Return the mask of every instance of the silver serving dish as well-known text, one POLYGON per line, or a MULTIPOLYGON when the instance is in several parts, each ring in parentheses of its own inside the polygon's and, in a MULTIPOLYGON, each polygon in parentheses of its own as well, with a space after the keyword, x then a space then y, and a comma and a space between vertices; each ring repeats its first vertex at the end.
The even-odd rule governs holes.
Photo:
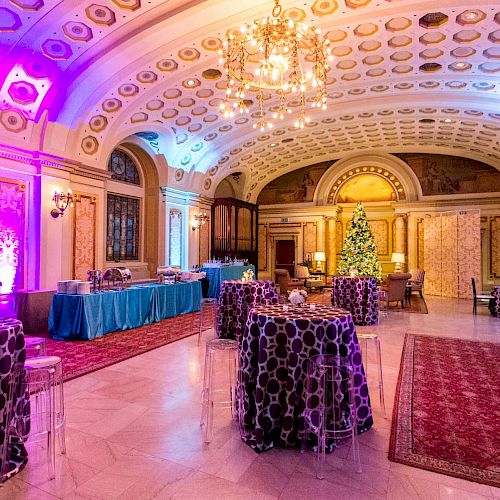
POLYGON ((103 273, 102 277, 102 281, 107 281, 108 288, 117 286, 122 289, 132 277, 131 273, 129 269, 125 267, 112 267, 114 268, 109 268, 103 273))

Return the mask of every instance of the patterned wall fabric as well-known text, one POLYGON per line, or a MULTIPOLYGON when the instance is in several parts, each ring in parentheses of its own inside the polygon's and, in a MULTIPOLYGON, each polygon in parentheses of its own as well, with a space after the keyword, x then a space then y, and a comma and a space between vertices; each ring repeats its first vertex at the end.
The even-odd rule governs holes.
POLYGON ((425 265, 424 254, 424 224, 423 219, 418 219, 417 222, 417 267, 420 269, 426 269, 425 265))
POLYGON ((500 217, 490 217, 490 253, 490 274, 496 278, 500 277, 500 217))
POLYGON ((441 218, 442 231, 441 234, 442 259, 441 268, 441 295, 445 297, 458 297, 458 229, 457 213, 451 214, 443 214, 441 218))
POLYGON ((182 266, 182 259, 183 247, 182 243, 183 237, 183 215, 181 210, 174 208, 169 208, 169 247, 168 251, 169 259, 168 265, 173 266, 182 266))
POLYGON ((268 228, 267 224, 259 224, 258 227, 258 271, 267 271, 267 236, 268 228))
POLYGON ((209 260, 210 258, 210 229, 211 223, 210 221, 207 223, 202 225, 199 230, 199 261, 200 265, 209 260))
POLYGON ((18 288, 23 288, 25 212, 25 184, 9 179, 0 179, 0 274, 1 278, 0 293, 5 294, 11 293, 14 285, 18 288))
POLYGON ((458 297, 471 299, 473 295, 472 290, 471 278, 475 278, 478 288, 481 289, 481 251, 480 214, 478 210, 476 213, 459 214, 458 219, 458 262, 459 270, 458 297))
POLYGON ((317 222, 307 222, 303 224, 303 258, 305 261, 306 254, 311 253, 311 254, 319 250, 317 246, 317 222))
POLYGON ((431 295, 441 295, 441 263, 442 259, 441 248, 441 217, 426 217, 424 220, 424 260, 426 264, 425 291, 431 295))
POLYGON ((73 279, 87 280, 87 271, 95 268, 96 238, 96 223, 97 209, 96 200, 94 196, 75 193, 74 197, 75 201, 74 206, 74 241, 73 264, 73 279))
POLYGON ((372 233, 377 249, 377 255, 382 255, 387 256, 389 253, 389 233, 388 222, 384 220, 367 220, 368 224, 372 233))
POLYGON ((431 295, 450 297, 472 298, 471 278, 474 277, 480 288, 481 259, 480 216, 479 211, 467 213, 450 213, 424 218, 424 257, 426 274, 425 281, 425 292, 431 295))

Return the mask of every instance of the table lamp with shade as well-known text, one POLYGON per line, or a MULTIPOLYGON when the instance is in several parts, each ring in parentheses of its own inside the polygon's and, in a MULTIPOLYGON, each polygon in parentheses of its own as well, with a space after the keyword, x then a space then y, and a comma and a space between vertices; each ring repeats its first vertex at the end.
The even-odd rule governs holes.
POLYGON ((405 255, 402 253, 392 253, 391 262, 395 263, 395 272, 402 272, 402 266, 405 262, 405 255))
POLYGON ((314 261, 316 261, 316 272, 321 272, 322 270, 322 262, 324 262, 326 261, 326 257, 325 252, 314 252, 314 261))

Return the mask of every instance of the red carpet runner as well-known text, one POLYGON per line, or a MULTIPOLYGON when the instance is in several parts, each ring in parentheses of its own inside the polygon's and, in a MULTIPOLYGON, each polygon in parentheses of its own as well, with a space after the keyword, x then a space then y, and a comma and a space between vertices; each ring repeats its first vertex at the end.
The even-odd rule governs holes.
MULTIPOLYGON (((162 346, 197 333, 199 326, 199 312, 182 315, 153 324, 130 330, 116 332, 88 341, 60 341, 47 339, 47 350, 49 355, 55 355, 62 358, 64 369, 64 380, 67 381, 162 346)), ((204 323, 206 328, 214 322, 207 315, 204 323)))
POLYGON ((499 375, 500 357, 500 344, 415 335, 407 335, 403 352, 394 409, 389 455, 389 460, 464 479, 500 487, 500 379, 499 375))

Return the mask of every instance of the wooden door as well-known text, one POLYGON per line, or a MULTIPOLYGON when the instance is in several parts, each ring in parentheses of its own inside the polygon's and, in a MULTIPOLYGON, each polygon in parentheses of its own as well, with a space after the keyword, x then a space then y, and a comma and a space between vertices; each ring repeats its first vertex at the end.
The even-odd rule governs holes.
POLYGON ((290 277, 294 277, 295 253, 295 241, 291 240, 276 240, 276 256, 275 269, 286 269, 289 271, 290 277))

